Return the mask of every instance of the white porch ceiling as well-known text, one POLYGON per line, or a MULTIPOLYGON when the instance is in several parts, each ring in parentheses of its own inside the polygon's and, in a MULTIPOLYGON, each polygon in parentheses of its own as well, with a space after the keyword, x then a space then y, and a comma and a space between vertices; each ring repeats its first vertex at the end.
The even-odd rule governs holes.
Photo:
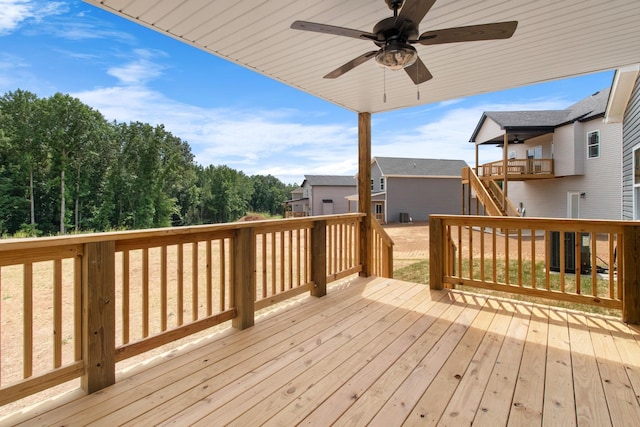
POLYGON ((458 26, 517 20, 519 25, 512 39, 428 46, 414 45, 434 77, 419 86, 420 96, 418 101, 416 87, 404 71, 384 71, 371 60, 334 80, 323 79, 324 75, 363 53, 375 49, 375 45, 369 41, 289 29, 293 20, 304 20, 370 31, 378 21, 393 15, 383 0, 104 0, 84 0, 90 3, 291 86, 353 111, 375 113, 495 91, 540 82, 606 70, 640 62, 640 0, 438 0, 420 25, 420 32, 458 26), (383 102, 385 73, 387 100, 383 102))

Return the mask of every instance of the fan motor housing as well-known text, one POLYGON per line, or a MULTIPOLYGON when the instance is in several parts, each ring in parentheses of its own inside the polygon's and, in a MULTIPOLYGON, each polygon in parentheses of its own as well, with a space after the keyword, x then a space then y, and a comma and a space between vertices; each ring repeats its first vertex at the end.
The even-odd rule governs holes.
POLYGON ((417 39, 419 35, 418 29, 410 20, 402 20, 399 18, 391 17, 382 20, 375 25, 372 32, 377 35, 377 41, 373 42, 380 47, 384 46, 388 41, 394 39, 404 43, 408 40, 413 40, 417 39))

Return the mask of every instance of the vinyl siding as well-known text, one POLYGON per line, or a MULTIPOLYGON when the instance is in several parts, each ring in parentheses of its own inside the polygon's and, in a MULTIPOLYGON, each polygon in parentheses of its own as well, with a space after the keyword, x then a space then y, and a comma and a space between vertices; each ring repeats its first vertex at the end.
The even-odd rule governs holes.
POLYGON ((583 163, 582 156, 584 152, 583 145, 584 138, 582 128, 582 123, 576 122, 558 128, 555 130, 553 138, 554 142, 554 168, 556 176, 568 176, 583 174, 583 163))
POLYGON ((312 208, 312 215, 323 215, 323 200, 328 199, 333 200, 333 210, 332 214, 342 214, 348 212, 348 203, 346 199, 347 196, 357 193, 357 186, 312 186, 312 193, 313 195, 310 201, 312 208))
MULTIPOLYGON (((604 124, 601 119, 596 119, 577 126, 564 126, 580 130, 576 135, 576 140, 582 144, 583 148, 572 150, 571 157, 577 161, 577 153, 583 154, 584 175, 568 176, 549 180, 518 182, 509 182, 508 195, 513 204, 517 206, 521 201, 526 209, 526 215, 532 217, 550 217, 563 218, 567 217, 567 192, 574 192, 585 193, 585 197, 580 199, 580 217, 586 219, 606 219, 619 220, 622 216, 622 193, 621 189, 622 177, 621 143, 622 137, 622 126, 618 124, 604 124), (586 159, 586 133, 595 130, 600 130, 600 158, 586 159)), ((560 162, 559 154, 556 150, 556 161, 560 162)))
POLYGON ((622 170, 623 175, 622 184, 622 203, 623 219, 630 220, 634 219, 633 204, 633 149, 640 144, 640 79, 638 79, 635 86, 630 99, 624 116, 623 135, 623 146, 622 153, 623 157, 622 170))
POLYGON ((387 222, 399 222, 400 213, 408 213, 413 221, 427 221, 430 214, 461 214, 461 190, 462 186, 460 177, 444 178, 404 178, 388 177, 387 182, 387 222))

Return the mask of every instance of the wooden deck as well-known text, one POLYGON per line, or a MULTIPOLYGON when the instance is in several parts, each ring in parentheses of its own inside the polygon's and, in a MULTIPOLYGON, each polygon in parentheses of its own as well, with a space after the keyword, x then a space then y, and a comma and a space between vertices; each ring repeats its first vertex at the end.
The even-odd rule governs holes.
MULTIPOLYGON (((427 286, 380 278, 355 278, 331 288, 325 298, 304 297, 289 306, 259 318, 254 327, 241 331, 227 330, 184 351, 172 353, 120 376, 116 385, 94 394, 80 397, 73 395, 37 407, 19 417, 27 425, 205 425, 351 425, 488 425, 556 425, 640 426, 640 333, 617 320, 560 309, 451 291, 431 291, 427 286)), ((14 424, 18 417, 4 421, 14 424)))

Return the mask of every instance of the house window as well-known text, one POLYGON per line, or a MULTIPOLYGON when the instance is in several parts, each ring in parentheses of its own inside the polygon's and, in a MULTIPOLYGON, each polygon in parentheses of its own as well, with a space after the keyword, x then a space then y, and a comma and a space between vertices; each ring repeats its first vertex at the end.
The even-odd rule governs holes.
POLYGON ((375 180, 371 179, 371 191, 375 190, 374 189, 374 181, 375 180))
POLYGON ((383 205, 380 203, 376 203, 375 206, 375 214, 377 215, 381 215, 383 212, 383 205))
POLYGON ((599 131, 595 131, 587 133, 587 155, 589 159, 594 158, 598 158, 600 153, 599 131))
POLYGON ((380 179, 380 189, 381 191, 384 190, 384 179, 382 176, 380 179))

